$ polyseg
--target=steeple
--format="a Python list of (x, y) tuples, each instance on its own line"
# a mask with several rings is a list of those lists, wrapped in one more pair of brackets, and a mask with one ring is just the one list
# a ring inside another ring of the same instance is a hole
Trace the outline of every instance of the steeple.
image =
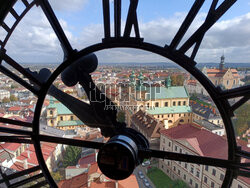
[(224, 63), (225, 58), (224, 53), (221, 57), (221, 60), (219, 65), (219, 69), (222, 71), (224, 69), (225, 61)]
[(166, 88), (171, 87), (171, 83), (172, 81), (169, 75), (165, 80), (165, 86)]
[(142, 85), (144, 77), (141, 71), (138, 77), (139, 81), (139, 83), (137, 84)]
[(129, 79), (131, 83), (129, 83), (135, 85), (135, 72), (133, 70), (131, 74), (129, 77)]

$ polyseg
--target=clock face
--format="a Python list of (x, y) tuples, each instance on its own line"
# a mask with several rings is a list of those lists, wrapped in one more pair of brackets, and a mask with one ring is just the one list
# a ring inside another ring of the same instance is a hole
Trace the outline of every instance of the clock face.
[[(163, 185), (200, 187), (205, 185), (213, 187), (249, 187), (249, 149), (246, 144), (249, 139), (249, 65), (246, 61), (249, 53), (247, 30), (249, 22), (247, 5), (241, 4), (235, 0), (213, 1), (200, 0), (184, 2), (144, 2), (136, 0), (124, 1), (118, 0), (58, 2), (45, 0), (37, 1), (3, 1), (0, 10), (0, 72), (1, 123), (0, 130), (1, 185), (8, 187), (28, 186), (67, 187), (71, 186), (94, 187), (100, 184), (140, 187), (159, 187)], [(241, 62), (230, 64), (226, 62)]]

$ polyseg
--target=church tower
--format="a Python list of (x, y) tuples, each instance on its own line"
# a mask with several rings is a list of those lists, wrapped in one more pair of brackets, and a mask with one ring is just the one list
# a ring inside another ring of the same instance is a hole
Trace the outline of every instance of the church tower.
[(224, 68), (225, 63), (224, 60), (225, 60), (224, 53), (221, 57), (221, 60), (219, 66), (220, 71), (222, 71)]

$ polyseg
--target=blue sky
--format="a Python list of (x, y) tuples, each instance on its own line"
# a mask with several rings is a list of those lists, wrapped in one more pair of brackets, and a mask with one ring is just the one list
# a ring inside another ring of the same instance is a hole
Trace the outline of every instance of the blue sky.
[[(226, 56), (226, 61), (231, 62), (250, 62), (250, 0), (238, 0), (233, 6), (206, 35), (195, 60), (198, 62), (218, 62), (220, 55), (224, 52)], [(7, 44), (6, 48), (9, 54), (14, 56), (19, 62), (58, 62), (62, 61), (62, 51), (59, 43), (45, 16), (39, 7), (34, 7), (27, 15), (19, 25)], [(101, 41), (103, 34), (102, 0), (49, 0), (61, 24), (73, 47), (79, 50), (87, 46)], [(144, 40), (161, 46), (170, 43), (195, 0), (140, 0), (137, 11), (140, 31)], [(117, 49), (108, 51), (97, 53), (102, 61), (107, 62), (137, 62), (167, 61), (164, 59), (155, 55), (141, 51), (122, 49)], [(183, 43), (203, 22), (212, 0), (206, 0), (200, 11), (183, 40)], [(129, 4), (129, 0), (122, 0), (122, 27), (124, 27)], [(18, 1), (14, 8), (20, 12), (23, 6), (22, 2)], [(7, 17), (6, 22), (11, 24), (11, 19)], [(0, 27), (0, 38), (4, 35)], [(111, 11), (111, 17), (113, 20), (113, 14), (112, 6)], [(219, 0), (219, 4), (224, 0)], [(111, 6), (114, 2), (111, 0)]]

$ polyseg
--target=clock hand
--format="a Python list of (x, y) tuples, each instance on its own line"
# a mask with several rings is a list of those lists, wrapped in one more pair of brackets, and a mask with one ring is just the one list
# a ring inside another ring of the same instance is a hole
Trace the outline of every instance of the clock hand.
[[(94, 71), (93, 67), (89, 66), (82, 66), (87, 63), (85, 62), (97, 57), (94, 54), (83, 58), (77, 61), (71, 65), (62, 74), (62, 79), (66, 86), (72, 86), (76, 84), (79, 80), (78, 76), (80, 75), (80, 79), (79, 83), (83, 86), (90, 100), (90, 105), (79, 100), (65, 93), (58, 89), (53, 85), (52, 85), (48, 91), (48, 95), (49, 94), (54, 97), (67, 107), (70, 110), (82, 121), (87, 125), (91, 127), (98, 127), (101, 129), (103, 136), (109, 137), (114, 135), (122, 128), (127, 125), (120, 123), (116, 121), (116, 110), (105, 110), (105, 104), (109, 104), (114, 105), (105, 95), (100, 92), (100, 91), (95, 85), (91, 77), (88, 73), (85, 73), (85, 71)], [(29, 69), (25, 69), (28, 71), (42, 83), (45, 83), (51, 74), (51, 72), (47, 69), (41, 69), (39, 73), (30, 71)], [(76, 70), (72, 70), (77, 66), (79, 66)], [(91, 89), (95, 87), (95, 90)], [(67, 74), (70, 72), (72, 74)], [(91, 88), (88, 87), (91, 86)]]
[(90, 101), (90, 103), (94, 110), (98, 121), (103, 123), (112, 125), (116, 130), (117, 131), (120, 129), (124, 128), (126, 125), (122, 123), (117, 122), (116, 117), (116, 113), (117, 113), (115, 104), (107, 97), (106, 98), (105, 94), (100, 91), (93, 81), (90, 74), (89, 73), (94, 71), (98, 65), (98, 61), (96, 55), (92, 53), (83, 57), (72, 64), (63, 71), (61, 75), (61, 78), (65, 85), (69, 86), (73, 86), (77, 84), (79, 81), (79, 83), (84, 89)]

